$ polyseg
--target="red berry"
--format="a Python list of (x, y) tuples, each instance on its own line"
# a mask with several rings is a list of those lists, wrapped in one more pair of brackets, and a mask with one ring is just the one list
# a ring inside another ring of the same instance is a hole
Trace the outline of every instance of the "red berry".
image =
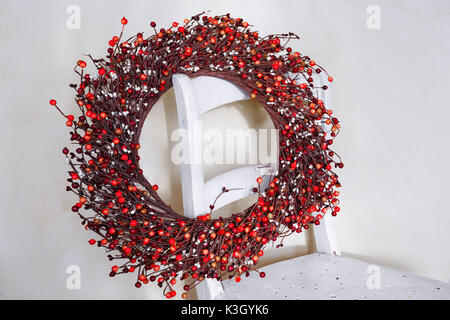
[(85, 68), (87, 64), (86, 63), (86, 62), (82, 60), (78, 60), (77, 63), (78, 66), (82, 68)]
[(171, 291), (166, 293), (165, 295), (167, 298), (171, 298), (175, 296), (176, 295), (176, 291), (174, 290)]
[(56, 103), (57, 103), (55, 99), (52, 99), (49, 101), (50, 105), (56, 105)]
[(129, 22), (128, 21), (124, 16), (121, 20), (121, 22), (124, 26), (125, 25)]

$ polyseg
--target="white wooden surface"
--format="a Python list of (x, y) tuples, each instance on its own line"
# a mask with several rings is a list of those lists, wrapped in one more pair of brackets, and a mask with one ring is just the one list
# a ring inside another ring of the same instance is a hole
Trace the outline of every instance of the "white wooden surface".
[(260, 269), (266, 273), (266, 277), (261, 279), (257, 273), (252, 272), (248, 278), (244, 276), (238, 284), (232, 280), (223, 281), (225, 292), (216, 298), (221, 300), (254, 299), (269, 300), (284, 299), (384, 299), (392, 300), (399, 299), (450, 299), (450, 284), (433, 280), (379, 265), (380, 275), (379, 289), (367, 284), (369, 276), (373, 276), (376, 266), (355, 259), (320, 253), (315, 253), (269, 265)]

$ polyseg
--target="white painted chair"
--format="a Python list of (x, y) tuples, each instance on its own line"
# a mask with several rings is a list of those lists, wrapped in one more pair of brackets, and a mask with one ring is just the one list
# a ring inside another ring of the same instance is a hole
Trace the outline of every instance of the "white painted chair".
[[(221, 283), (213, 279), (206, 279), (196, 287), (198, 299), (260, 299), (264, 300), (285, 299), (450, 299), (450, 285), (445, 283), (428, 279), (387, 268), (375, 266), (368, 263), (340, 256), (341, 253), (337, 243), (331, 218), (328, 214), (318, 226), (314, 226), (314, 236), (317, 253), (312, 254), (269, 265), (259, 269), (267, 274), (263, 279), (251, 272), (249, 277), (243, 277), (240, 283), (228, 279)], [(201, 133), (197, 130), (201, 115), (214, 108), (231, 102), (250, 98), (242, 90), (230, 82), (219, 78), (202, 76), (192, 79), (182, 74), (175, 74), (172, 78), (176, 98), (179, 126), (187, 132), (183, 142), (184, 150), (189, 152), (189, 162), (181, 164), (184, 215), (192, 218), (210, 212), (209, 205), (213, 203), (223, 187), (240, 189), (222, 195), (215, 204), (215, 210), (228, 204), (248, 196), (253, 193), (257, 177), (261, 176), (265, 179), (262, 186), (264, 189), (277, 168), (269, 166), (252, 166), (235, 169), (217, 176), (205, 182), (203, 172)], [(318, 90), (317, 94), (327, 105), (331, 105), (330, 90)], [(314, 82), (317, 87), (325, 84), (323, 75), (314, 75)]]

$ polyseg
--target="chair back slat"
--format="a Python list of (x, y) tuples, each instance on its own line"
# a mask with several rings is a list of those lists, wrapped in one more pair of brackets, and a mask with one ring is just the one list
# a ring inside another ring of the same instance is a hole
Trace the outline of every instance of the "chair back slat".
[[(228, 204), (239, 200), (255, 193), (253, 189), (259, 187), (256, 181), (258, 177), (263, 177), (263, 182), (261, 185), (261, 190), (265, 190), (270, 181), (272, 172), (269, 170), (273, 168), (253, 166), (248, 166), (228, 171), (209, 180), (205, 183), (204, 190), (204, 199), (206, 208), (208, 211), (210, 205), (214, 204), (214, 209), (216, 210)], [(218, 199), (217, 197), (222, 191), (224, 187), (233, 190), (223, 193)]]
[(188, 217), (193, 218), (202, 214), (204, 209), (203, 190), (204, 180), (202, 158), (202, 136), (195, 124), (199, 120), (200, 116), (197, 106), (197, 100), (192, 82), (188, 76), (181, 74), (175, 74), (172, 79), (176, 100), (179, 126), (181, 130), (180, 143), (182, 145), (181, 182), (182, 186), (184, 215)]
[(196, 97), (198, 111), (201, 115), (219, 106), (241, 100), (249, 99), (249, 96), (241, 89), (232, 83), (228, 81), (219, 78), (206, 76), (200, 76), (202, 77), (197, 77), (191, 80)]

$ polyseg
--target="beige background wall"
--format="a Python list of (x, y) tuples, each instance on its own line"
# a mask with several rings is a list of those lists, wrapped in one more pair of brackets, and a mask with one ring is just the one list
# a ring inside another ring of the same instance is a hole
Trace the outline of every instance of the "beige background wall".
[[(81, 228), (79, 219), (69, 211), (75, 197), (65, 191), (66, 165), (60, 151), (67, 141), (66, 129), (61, 117), (47, 105), (49, 98), (55, 97), (66, 110), (75, 110), (72, 91), (67, 85), (77, 80), (71, 69), (81, 54), (90, 53), (98, 57), (104, 55), (108, 40), (120, 31), (120, 17), (126, 16), (129, 21), (126, 32), (149, 31), (149, 21), (154, 20), (161, 27), (211, 8), (211, 14), (229, 12), (250, 22), (263, 34), (293, 31), (302, 37), (293, 47), (313, 57), (334, 75), (334, 110), (341, 120), (343, 129), (334, 146), (344, 159), (341, 215), (334, 219), (339, 243), (345, 255), (419, 274), (447, 282), (450, 278), (450, 205), (448, 200), (449, 158), (448, 140), (449, 98), (449, 65), (450, 3), (445, 1), (187, 1), (79, 1), (2, 1), (0, 5), (0, 82), (2, 113), (0, 120), (0, 194), (1, 198), (0, 235), (0, 298), (161, 298), (160, 290), (150, 286), (136, 290), (132, 285), (135, 278), (126, 276), (108, 279), (110, 264), (102, 250), (90, 247), (86, 241), (92, 236)], [(142, 141), (144, 169), (150, 179), (158, 178), (163, 198), (177, 208), (182, 208), (178, 171), (169, 163), (170, 133), (177, 125), (173, 93), (168, 92), (153, 110)], [(271, 127), (260, 106), (248, 102), (224, 106), (203, 117), (207, 127)], [(303, 236), (290, 238), (287, 247), (269, 251), (263, 264), (312, 252), (313, 244)], [(67, 7), (73, 4), (81, 8), (81, 29), (72, 31), (66, 27)], [(373, 3), (381, 8), (381, 30), (368, 30), (366, 8)], [(81, 290), (68, 290), (66, 286), (68, 265), (79, 265), (81, 270)], [(205, 168), (208, 177), (226, 168), (218, 166)]]

